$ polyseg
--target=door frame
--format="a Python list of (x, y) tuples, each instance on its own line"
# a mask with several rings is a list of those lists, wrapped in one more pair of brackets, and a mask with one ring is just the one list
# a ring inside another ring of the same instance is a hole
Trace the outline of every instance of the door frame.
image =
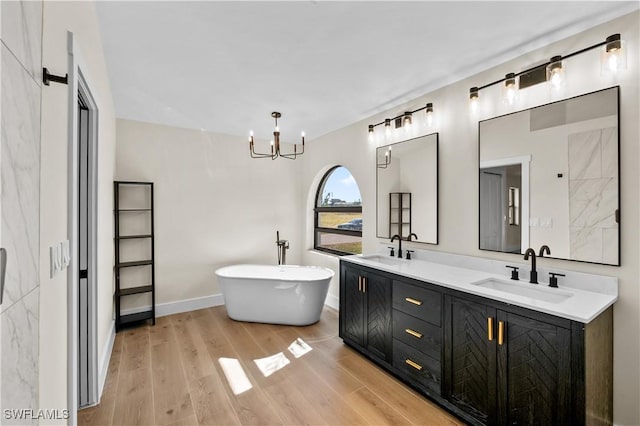
[(78, 100), (78, 91), (82, 92), (83, 98), (89, 110), (89, 141), (88, 145), (89, 165), (88, 197), (89, 215), (88, 219), (89, 239), (88, 247), (90, 255), (88, 260), (89, 276), (88, 300), (89, 316), (88, 332), (89, 358), (89, 405), (96, 405), (99, 400), (97, 333), (97, 230), (98, 136), (99, 113), (98, 104), (91, 90), (94, 85), (84, 70), (88, 69), (72, 32), (67, 31), (68, 60), (68, 192), (68, 235), (71, 261), (67, 276), (68, 284), (68, 313), (67, 318), (68, 366), (67, 401), (70, 417), (70, 424), (77, 424), (78, 394), (78, 357), (79, 341), (78, 337), (79, 257), (78, 241), (79, 217), (79, 209), (78, 114), (77, 110)]
[(529, 247), (530, 233), (530, 169), (531, 155), (525, 155), (514, 157), (483, 161), (480, 162), (480, 169), (514, 165), (521, 165), (521, 204), (520, 208), (521, 218), (521, 252), (523, 253)]

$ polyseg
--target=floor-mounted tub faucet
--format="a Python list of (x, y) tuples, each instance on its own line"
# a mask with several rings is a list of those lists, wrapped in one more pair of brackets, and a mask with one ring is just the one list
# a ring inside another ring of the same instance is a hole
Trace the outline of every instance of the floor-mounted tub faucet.
[(279, 231), (277, 231), (277, 240), (276, 240), (278, 255), (278, 265), (285, 265), (286, 263), (286, 250), (289, 249), (289, 244), (288, 240), (281, 240), (279, 236)]
[(531, 248), (528, 248), (525, 253), (524, 256), (524, 260), (529, 260), (530, 255), (531, 257), (531, 266), (530, 279), (530, 283), (534, 284), (538, 284), (537, 278), (536, 263), (536, 255), (535, 251)]

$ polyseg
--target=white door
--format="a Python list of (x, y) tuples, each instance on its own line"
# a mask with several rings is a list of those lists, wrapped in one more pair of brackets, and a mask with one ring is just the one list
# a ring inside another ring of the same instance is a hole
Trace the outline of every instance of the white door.
[(503, 234), (503, 197), (502, 192), (503, 182), (503, 178), (501, 174), (481, 170), (480, 177), (480, 248), (487, 250), (502, 250)]

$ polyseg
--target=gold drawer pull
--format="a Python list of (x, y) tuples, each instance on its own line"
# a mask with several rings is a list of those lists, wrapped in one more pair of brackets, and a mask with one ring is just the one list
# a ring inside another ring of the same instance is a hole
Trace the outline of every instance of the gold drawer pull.
[(405, 300), (406, 301), (410, 303), (414, 304), (418, 306), (422, 305), (423, 302), (419, 300), (414, 299), (410, 297), (406, 297)]
[(493, 326), (493, 317), (488, 317), (487, 320), (487, 327), (488, 339), (489, 341), (493, 341), (494, 337)]
[(360, 293), (362, 290), (362, 278), (360, 275), (358, 278), (358, 289)]
[(499, 345), (503, 345), (504, 341), (505, 323), (503, 321), (499, 321), (498, 324), (498, 343)]
[(421, 371), (423, 367), (410, 359), (406, 359), (405, 362), (407, 364), (415, 369), (419, 371)]
[(414, 330), (408, 328), (404, 330), (406, 331), (405, 332), (419, 339), (422, 338), (423, 335), (420, 333)]

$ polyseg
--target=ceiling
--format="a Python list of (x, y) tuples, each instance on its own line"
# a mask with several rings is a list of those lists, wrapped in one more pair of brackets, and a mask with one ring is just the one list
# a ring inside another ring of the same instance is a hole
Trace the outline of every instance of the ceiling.
[(378, 113), (398, 106), (433, 90), (638, 8), (638, 2), (587, 1), (583, 2), (443, 2), (335, 2), (313, 1), (279, 2), (168, 2), (164, 1), (122, 2), (104, 2), (96, 5), (117, 116), (122, 118), (244, 136), (253, 128), (257, 138), (268, 139), (273, 129), (272, 111), (283, 112), (279, 123), (284, 141), (296, 142), (300, 131), (305, 130), (309, 140)]

